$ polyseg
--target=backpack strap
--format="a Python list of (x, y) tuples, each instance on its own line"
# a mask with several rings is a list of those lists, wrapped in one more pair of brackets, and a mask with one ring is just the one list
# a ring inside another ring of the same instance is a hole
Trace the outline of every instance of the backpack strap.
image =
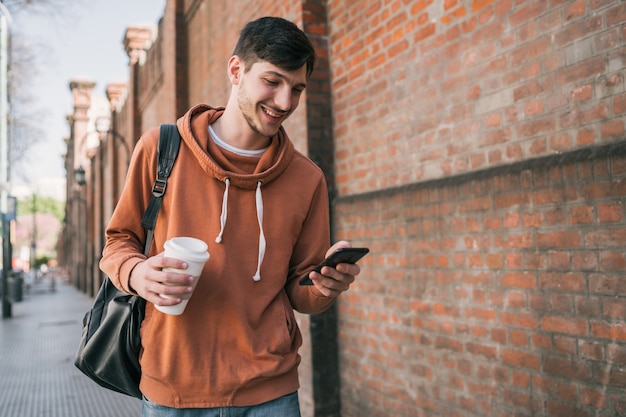
[(152, 196), (142, 220), (142, 225), (147, 231), (147, 235), (144, 250), (144, 255), (148, 256), (153, 237), (155, 225), (167, 186), (167, 181), (171, 172), (179, 150), (181, 138), (176, 124), (161, 124), (158, 148), (158, 158), (157, 177), (152, 188)]

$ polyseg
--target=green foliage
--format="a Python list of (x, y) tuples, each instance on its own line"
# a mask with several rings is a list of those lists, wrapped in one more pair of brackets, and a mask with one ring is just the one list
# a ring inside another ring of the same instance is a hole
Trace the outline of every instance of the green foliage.
[(41, 265), (48, 264), (49, 262), (52, 258), (48, 256), (37, 256), (36, 260), (35, 261), (34, 267), (40, 267)]
[(26, 198), (18, 200), (17, 207), (17, 215), (32, 214), (33, 212), (42, 213), (48, 213), (54, 215), (61, 223), (65, 216), (65, 201), (60, 201), (50, 197), (45, 197), (34, 195), (32, 195)]

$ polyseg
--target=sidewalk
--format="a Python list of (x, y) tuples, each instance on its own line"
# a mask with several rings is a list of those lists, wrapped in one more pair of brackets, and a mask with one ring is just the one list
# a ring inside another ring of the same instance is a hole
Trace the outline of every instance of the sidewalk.
[(0, 416), (5, 417), (137, 417), (141, 415), (141, 401), (137, 399), (104, 389), (82, 374), (73, 364), (74, 356), (81, 334), (83, 316), (92, 304), (92, 299), (66, 283), (58, 282), (52, 291), (49, 279), (44, 279), (24, 294), (23, 301), (12, 303), (12, 318), (0, 319)]

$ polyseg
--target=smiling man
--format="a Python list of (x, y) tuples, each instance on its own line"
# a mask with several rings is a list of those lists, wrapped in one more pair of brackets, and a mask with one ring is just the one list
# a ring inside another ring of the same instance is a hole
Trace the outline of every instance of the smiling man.
[[(341, 264), (312, 273), (313, 267), (340, 247), (350, 247), (344, 240), (330, 247), (328, 194), (323, 172), (295, 148), (281, 124), (295, 111), (315, 63), (315, 52), (307, 36), (292, 23), (281, 18), (267, 17), (251, 22), (244, 28), (227, 67), (232, 92), (224, 109), (201, 104), (192, 108), (176, 123), (183, 139), (158, 219), (149, 258), (141, 254), (146, 235), (140, 221), (149, 202), (155, 174), (159, 128), (152, 128), (141, 137), (135, 149), (123, 193), (107, 229), (107, 240), (100, 266), (118, 288), (148, 300), (142, 325), (141, 382), (143, 416), (300, 416), (298, 401), (298, 349), (303, 341), (292, 310), (316, 314), (330, 307), (340, 293), (347, 290), (361, 269), (357, 265)], [(153, 307), (179, 304), (183, 296), (192, 292), (192, 276), (171, 272), (166, 268), (186, 268), (182, 261), (162, 256), (165, 240), (178, 236), (194, 237), (207, 242), (210, 255), (183, 315), (167, 315)], [(297, 282), (308, 273), (314, 286), (301, 286)]]

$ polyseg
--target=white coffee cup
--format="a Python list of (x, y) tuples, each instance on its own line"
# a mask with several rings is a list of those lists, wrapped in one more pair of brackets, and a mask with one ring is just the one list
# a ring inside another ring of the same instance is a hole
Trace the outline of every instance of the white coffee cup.
[[(208, 252), (208, 246), (204, 241), (190, 237), (175, 237), (166, 241), (164, 245), (164, 256), (185, 261), (188, 265), (187, 269), (164, 268), (163, 270), (191, 275), (195, 278), (192, 284), (192, 288), (195, 289), (199, 277), (206, 262), (210, 256)], [(156, 309), (164, 313), (174, 315), (179, 315), (183, 313), (190, 298), (193, 292), (186, 294), (179, 297), (182, 299), (181, 303), (171, 306), (161, 306), (155, 305)], [(161, 294), (161, 298), (172, 298), (174, 297)]]

